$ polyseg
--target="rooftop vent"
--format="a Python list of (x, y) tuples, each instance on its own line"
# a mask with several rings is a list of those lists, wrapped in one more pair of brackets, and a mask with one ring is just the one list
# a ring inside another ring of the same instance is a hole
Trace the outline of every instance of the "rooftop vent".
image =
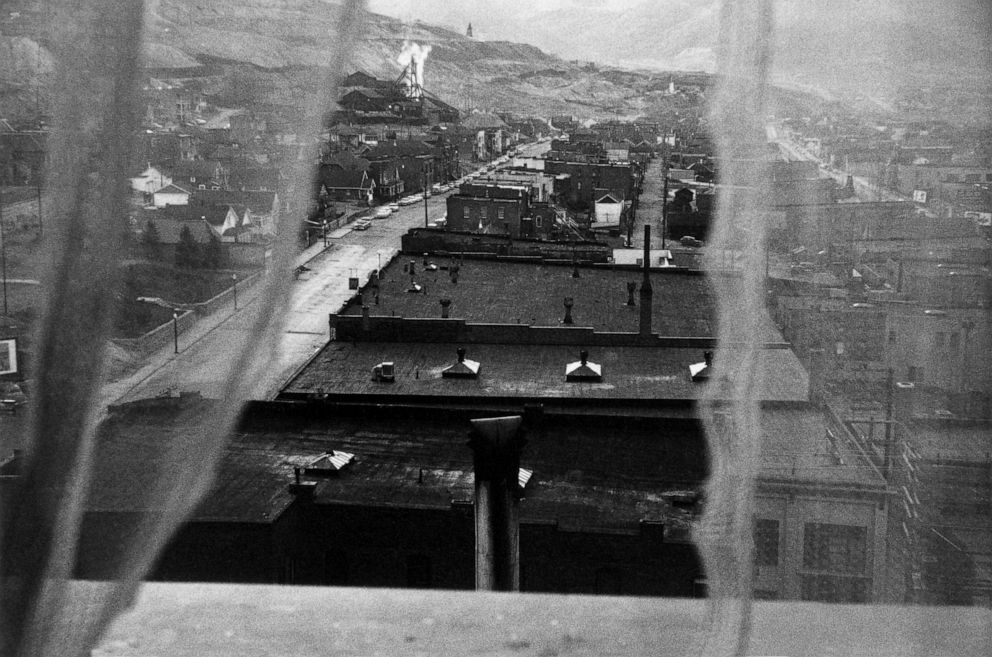
[(387, 362), (382, 362), (374, 366), (372, 370), (372, 380), (378, 382), (395, 382), (395, 369), (394, 362), (389, 361)]
[(338, 473), (354, 460), (354, 454), (335, 450), (322, 455), (306, 466), (304, 470), (304, 474), (309, 476), (322, 475), (333, 475)]
[(689, 369), (692, 381), (696, 382), (701, 381), (705, 381), (709, 379), (712, 368), (712, 361), (713, 353), (710, 351), (703, 351), (704, 362), (690, 364)]
[(533, 471), (528, 469), (522, 468), (518, 468), (518, 485), (519, 489), (524, 489), (529, 481), (533, 475)]
[(297, 466), (294, 470), (294, 481), (288, 487), (289, 492), (301, 500), (312, 500), (317, 486), (317, 482), (305, 481), (301, 481), (301, 470)]
[(477, 378), (480, 367), (480, 363), (476, 361), (465, 359), (466, 351), (464, 348), (457, 348), (457, 362), (442, 371), (442, 376), (446, 378)]
[(600, 365), (588, 361), (588, 352), (583, 349), (580, 353), (580, 360), (566, 365), (566, 380), (571, 382), (594, 381), (600, 381), (602, 378), (602, 369)]

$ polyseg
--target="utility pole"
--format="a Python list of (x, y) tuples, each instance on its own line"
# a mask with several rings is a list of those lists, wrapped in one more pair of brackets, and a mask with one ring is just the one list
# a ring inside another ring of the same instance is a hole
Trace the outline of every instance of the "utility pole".
[(666, 249), (667, 217), (668, 195), (668, 183), (669, 163), (667, 155), (663, 173), (664, 177), (663, 186), (663, 195), (662, 218), (661, 236), (662, 240), (661, 248)]
[(178, 312), (174, 310), (173, 315), (174, 341), (174, 353), (177, 354), (179, 353), (178, 346)]
[(39, 176), (36, 182), (36, 193), (38, 210), (39, 232), (39, 237), (43, 236), (43, 225), (42, 202), (42, 196), (41, 181)]

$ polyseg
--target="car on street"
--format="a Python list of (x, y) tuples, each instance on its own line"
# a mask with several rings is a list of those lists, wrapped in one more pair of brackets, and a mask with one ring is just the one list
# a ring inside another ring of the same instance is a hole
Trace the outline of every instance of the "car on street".
[(381, 219), (389, 217), (392, 211), (388, 206), (378, 207), (373, 216), (377, 219)]
[(386, 207), (389, 207), (392, 212), (394, 212), (398, 211), (400, 207), (398, 203), (391, 203)]
[(364, 231), (370, 228), (372, 224), (371, 220), (365, 219), (359, 219), (354, 222), (352, 226), (354, 230)]
[(421, 200), (421, 195), (412, 195), (404, 197), (398, 201), (398, 206), (406, 206), (414, 204)]

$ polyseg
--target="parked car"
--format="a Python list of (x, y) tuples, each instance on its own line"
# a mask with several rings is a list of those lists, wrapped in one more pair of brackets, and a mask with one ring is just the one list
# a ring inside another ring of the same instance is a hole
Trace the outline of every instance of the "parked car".
[(381, 219), (389, 217), (392, 211), (388, 206), (384, 206), (377, 209), (374, 214), (373, 217), (377, 219)]
[(386, 207), (389, 207), (392, 212), (395, 212), (399, 210), (399, 204), (395, 203), (391, 203)]
[(354, 230), (364, 231), (371, 227), (372, 223), (369, 219), (359, 219), (354, 222), (352, 226)]

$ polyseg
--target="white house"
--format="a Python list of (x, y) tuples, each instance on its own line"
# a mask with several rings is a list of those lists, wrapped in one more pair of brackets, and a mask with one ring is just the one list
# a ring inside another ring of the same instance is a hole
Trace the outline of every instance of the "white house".
[(608, 192), (595, 201), (595, 208), (594, 221), (600, 226), (619, 226), (622, 213), (623, 213), (624, 203)]
[(152, 194), (172, 184), (172, 178), (156, 167), (150, 165), (140, 174), (130, 179), (131, 187), (133, 191), (144, 194)]
[(157, 208), (161, 208), (172, 205), (188, 205), (189, 202), (190, 192), (185, 189), (174, 184), (170, 184), (160, 189), (153, 193), (153, 205)]

